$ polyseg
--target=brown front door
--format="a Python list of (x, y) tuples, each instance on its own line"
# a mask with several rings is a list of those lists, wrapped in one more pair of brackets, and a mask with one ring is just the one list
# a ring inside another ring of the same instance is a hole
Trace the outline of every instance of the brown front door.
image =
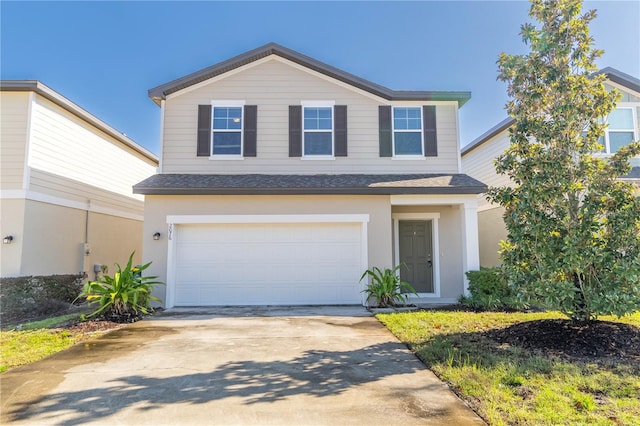
[(401, 220), (399, 223), (399, 262), (403, 265), (400, 269), (400, 276), (402, 280), (411, 284), (417, 293), (434, 293), (433, 276), (432, 222), (429, 220)]

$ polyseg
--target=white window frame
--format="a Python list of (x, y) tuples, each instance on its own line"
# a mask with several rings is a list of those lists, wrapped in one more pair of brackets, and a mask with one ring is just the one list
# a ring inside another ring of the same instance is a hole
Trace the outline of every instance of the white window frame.
[[(392, 158), (397, 159), (412, 159), (410, 160), (418, 159), (423, 160), (425, 159), (424, 152), (424, 122), (423, 109), (421, 106), (409, 105), (399, 105), (395, 106), (392, 106), (391, 122), (392, 128)], [(397, 108), (418, 108), (420, 115), (420, 129), (395, 129), (395, 112)], [(415, 133), (419, 131), (420, 137), (420, 154), (396, 154), (396, 133)]]
[(631, 132), (633, 136), (632, 140), (636, 141), (639, 139), (638, 130), (638, 119), (639, 119), (637, 115), (638, 107), (640, 107), (640, 103), (618, 103), (615, 109), (616, 110), (628, 109), (631, 110), (632, 116), (633, 128), (625, 129), (611, 129), (607, 126), (605, 130), (604, 138), (605, 142), (605, 149), (604, 154), (609, 155), (615, 154), (611, 152), (610, 141), (610, 133), (614, 133), (618, 132), (623, 133), (627, 133)]
[[(246, 102), (243, 100), (215, 100), (210, 102), (212, 107), (211, 114), (210, 150), (210, 160), (244, 160), (244, 107)], [(221, 154), (213, 155), (213, 148), (214, 134), (215, 132), (222, 133), (240, 133), (240, 154)], [(222, 108), (241, 108), (241, 127), (239, 130), (233, 129), (214, 129), (215, 107)]]
[[(302, 129), (302, 138), (301, 142), (302, 146), (302, 153), (301, 160), (331, 160), (335, 159), (335, 134), (334, 130), (335, 126), (335, 116), (334, 111), (335, 101), (329, 101), (326, 100), (322, 101), (301, 101), (302, 111), (301, 110)], [(305, 133), (326, 133), (330, 130), (324, 129), (305, 129), (304, 118), (305, 108), (331, 108), (331, 128), (330, 132), (331, 136), (331, 155), (321, 155), (305, 154), (305, 145), (304, 141), (305, 137)]]

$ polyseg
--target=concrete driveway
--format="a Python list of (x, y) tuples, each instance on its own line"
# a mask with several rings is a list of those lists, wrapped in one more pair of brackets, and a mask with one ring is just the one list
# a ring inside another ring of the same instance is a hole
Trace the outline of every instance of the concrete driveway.
[(2, 408), (0, 423), (73, 425), (84, 424), (168, 425), (173, 424), (195, 425), (199, 424), (356, 425), (434, 424), (459, 425), (485, 424), (377, 321), (361, 307), (302, 307), (298, 308), (265, 308), (175, 309), (134, 324), (36, 363), (9, 371), (1, 376)]

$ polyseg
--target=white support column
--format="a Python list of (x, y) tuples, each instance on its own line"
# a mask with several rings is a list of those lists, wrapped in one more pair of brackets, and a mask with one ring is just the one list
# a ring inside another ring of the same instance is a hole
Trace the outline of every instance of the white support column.
[(167, 235), (168, 239), (167, 244), (167, 258), (166, 289), (164, 305), (165, 308), (170, 308), (174, 306), (174, 291), (176, 274), (175, 276), (175, 268), (176, 240), (175, 233), (176, 231), (174, 222), (167, 222)]
[(468, 286), (469, 282), (466, 276), (465, 272), (472, 270), (476, 270), (480, 269), (479, 254), (478, 221), (477, 204), (477, 200), (466, 202), (460, 206), (462, 221), (462, 228), (463, 232), (462, 237), (463, 254), (464, 294), (469, 295)]

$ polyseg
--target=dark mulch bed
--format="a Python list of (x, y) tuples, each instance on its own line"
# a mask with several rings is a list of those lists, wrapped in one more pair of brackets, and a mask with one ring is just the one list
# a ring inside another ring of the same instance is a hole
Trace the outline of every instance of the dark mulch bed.
[(594, 321), (590, 323), (575, 323), (569, 320), (541, 320), (519, 323), (507, 328), (487, 331), (482, 335), (502, 344), (507, 344), (550, 355), (596, 361), (602, 358), (636, 361), (640, 361), (640, 328), (629, 324), (604, 321)]
[[(52, 328), (59, 329), (66, 329), (83, 333), (90, 333), (100, 331), (107, 331), (120, 328), (129, 323), (137, 322), (148, 315), (131, 314), (119, 315), (106, 314), (101, 316), (86, 318), (83, 322), (79, 317), (56, 325)], [(72, 309), (68, 309), (51, 314), (38, 316), (30, 315), (26, 315), (18, 319), (11, 324), (3, 324), (3, 328), (10, 329), (22, 329), (21, 324), (33, 321), (37, 321), (69, 313), (79, 312), (78, 313), (89, 311), (84, 306)], [(156, 308), (150, 311), (150, 315), (164, 310), (161, 308)]]
[(65, 325), (58, 326), (57, 328), (64, 328), (73, 331), (83, 333), (91, 333), (101, 331), (107, 331), (122, 328), (126, 323), (121, 323), (109, 321), (101, 319), (91, 319), (93, 320), (79, 321), (79, 320), (69, 323)]
[[(86, 332), (103, 331), (120, 328), (126, 324), (136, 322), (143, 319), (146, 315), (131, 313), (117, 315), (109, 313), (94, 318), (86, 319), (84, 322), (79, 319), (73, 320), (66, 324), (58, 326), (76, 331)], [(150, 315), (156, 312), (164, 311), (162, 308), (150, 309)]]

